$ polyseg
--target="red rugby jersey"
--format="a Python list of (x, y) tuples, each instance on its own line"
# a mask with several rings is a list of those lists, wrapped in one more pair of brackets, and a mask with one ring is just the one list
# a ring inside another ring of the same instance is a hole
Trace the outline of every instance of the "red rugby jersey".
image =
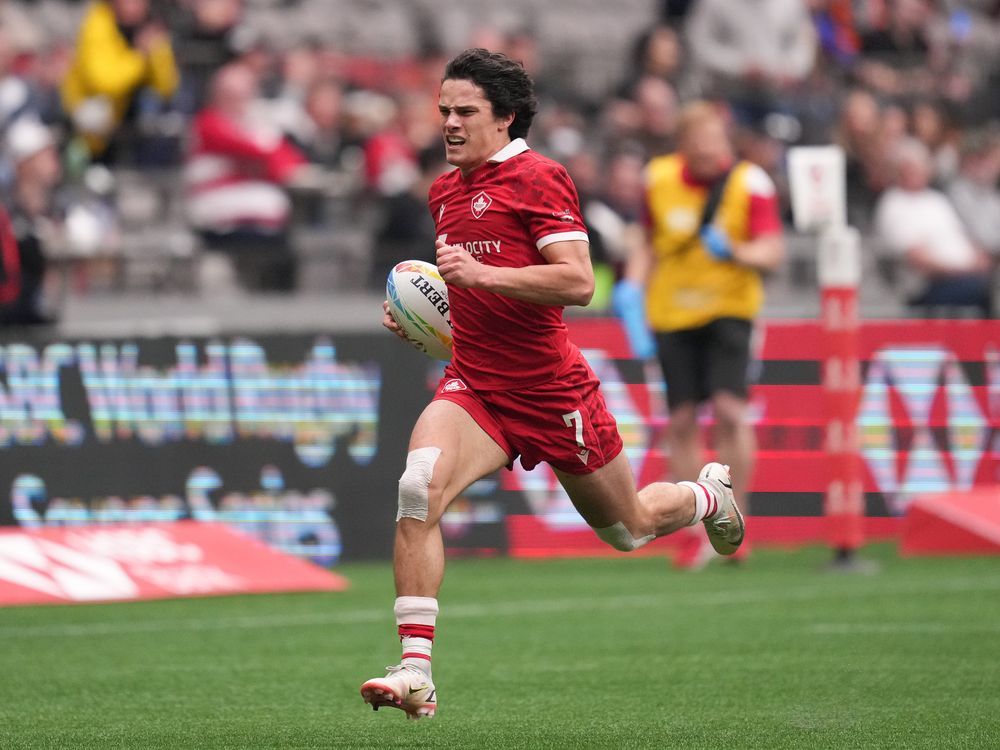
[[(516, 139), (465, 178), (458, 168), (438, 177), (429, 190), (429, 206), (436, 224), (437, 235), (449, 244), (462, 246), (480, 262), (493, 266), (520, 267), (547, 263), (540, 250), (555, 241), (588, 240), (575, 187), (564, 167), (530, 150), (523, 139)], [(577, 348), (569, 341), (561, 306), (529, 303), (479, 289), (464, 289), (448, 286), (454, 342), (450, 372), (478, 390), (499, 390), (535, 385), (557, 377), (575, 359)]]

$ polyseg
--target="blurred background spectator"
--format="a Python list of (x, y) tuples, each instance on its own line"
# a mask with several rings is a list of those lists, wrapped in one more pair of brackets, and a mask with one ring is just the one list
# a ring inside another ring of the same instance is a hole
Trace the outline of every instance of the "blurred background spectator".
[(728, 100), (740, 124), (757, 125), (763, 122), (771, 129), (792, 134), (801, 127), (794, 118), (798, 113), (796, 94), (813, 69), (816, 58), (816, 31), (803, 0), (750, 0), (733, 4), (725, 0), (700, 0), (695, 3), (687, 21), (686, 28), (693, 69), (703, 96)]
[(62, 84), (62, 103), (76, 133), (92, 160), (111, 164), (119, 159), (127, 138), (144, 108), (159, 110), (160, 102), (171, 97), (179, 86), (179, 73), (175, 62), (168, 29), (152, 9), (150, 0), (111, 0), (90, 5), (78, 33), (72, 63)]
[(947, 185), (946, 192), (973, 241), (990, 254), (995, 262), (1000, 259), (1000, 131), (970, 131), (965, 135), (961, 147), (958, 172)]
[(626, 78), (619, 88), (618, 93), (623, 96), (628, 96), (638, 80), (646, 76), (663, 79), (675, 87), (680, 84), (684, 58), (681, 38), (675, 27), (667, 23), (656, 23), (638, 37), (633, 46), (629, 68), (626, 72)]
[(929, 186), (932, 173), (932, 158), (926, 144), (914, 138), (905, 138), (895, 145), (891, 159), (894, 183), (880, 198), (876, 210), (876, 231), (890, 251), (900, 257), (908, 270), (916, 276), (919, 284), (909, 301), (925, 314), (934, 316), (949, 308), (969, 308), (986, 317), (991, 317), (991, 279), (988, 256), (973, 243), (954, 208), (943, 193)]
[(896, 97), (928, 96), (934, 93), (937, 79), (947, 67), (944, 40), (933, 27), (936, 16), (929, 0), (890, 0), (886, 5), (885, 20), (862, 34), (860, 46), (861, 57), (858, 61), (856, 71), (858, 79), (869, 88), (882, 95)]
[(185, 169), (185, 180), (189, 218), (204, 240), (207, 250), (233, 260), (242, 285), (251, 290), (288, 291), (294, 289), (296, 265), (289, 239), (290, 202), (283, 186), (293, 181), (306, 165), (304, 156), (275, 126), (253, 108), (258, 98), (258, 83), (254, 71), (239, 63), (231, 63), (217, 72), (210, 84), (206, 106), (194, 117), (190, 149)]
[(876, 97), (868, 91), (859, 88), (848, 91), (844, 98), (834, 132), (834, 142), (844, 149), (846, 164), (847, 204), (848, 222), (855, 226), (867, 229), (871, 219), (875, 198), (885, 186), (885, 173), (884, 152), (880, 145), (883, 126), (883, 115)]
[(181, 75), (178, 107), (191, 114), (204, 106), (206, 93), (210, 80), (219, 69), (233, 61), (254, 43), (255, 33), (243, 24), (246, 4), (241, 0), (181, 0), (176, 8), (172, 25), (172, 33)]
[(436, 233), (433, 218), (427, 210), (426, 197), (431, 184), (437, 176), (447, 168), (443, 155), (435, 150), (424, 149), (417, 156), (413, 177), (402, 189), (383, 195), (380, 200), (378, 217), (375, 223), (375, 239), (372, 261), (368, 281), (368, 287), (379, 292), (384, 289), (389, 271), (402, 259), (415, 259), (434, 263), (436, 258), (435, 245)]
[(29, 82), (15, 70), (15, 64), (19, 51), (15, 44), (16, 37), (11, 37), (12, 31), (19, 34), (19, 29), (3, 21), (0, 25), (0, 128), (6, 129), (16, 118), (32, 108), (32, 92)]
[(55, 191), (62, 177), (61, 165), (54, 138), (49, 130), (32, 115), (24, 115), (10, 125), (6, 133), (5, 152), (14, 170), (13, 186), (6, 202), (9, 214), (3, 218), (3, 287), (5, 291), (0, 297), (0, 321), (9, 324), (37, 324), (54, 322), (52, 314), (47, 308), (43, 293), (48, 265), (46, 243), (54, 241), (56, 216)]
[(944, 107), (935, 100), (918, 100), (910, 107), (909, 114), (910, 129), (914, 137), (921, 141), (928, 148), (932, 162), (932, 183), (942, 186), (955, 175), (958, 167), (958, 145), (960, 134), (952, 119), (945, 111)]
[(331, 77), (321, 77), (312, 82), (305, 94), (301, 115), (291, 130), (291, 136), (306, 155), (310, 162), (332, 170), (341, 166), (342, 151), (345, 144), (342, 133), (344, 125), (344, 87), (338, 79)]

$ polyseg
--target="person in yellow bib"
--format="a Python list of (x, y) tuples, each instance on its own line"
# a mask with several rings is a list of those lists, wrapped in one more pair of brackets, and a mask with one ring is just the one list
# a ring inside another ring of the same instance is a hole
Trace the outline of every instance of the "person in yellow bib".
[(166, 101), (173, 95), (180, 82), (168, 29), (153, 15), (150, 0), (102, 0), (91, 4), (85, 13), (78, 34), (72, 63), (60, 87), (63, 106), (92, 158), (112, 163), (115, 159), (114, 148), (115, 137), (120, 126), (133, 114), (135, 95), (146, 87)]
[[(658, 357), (665, 378), (670, 421), (668, 435), (671, 469), (675, 479), (694, 478), (702, 464), (702, 439), (698, 424), (698, 406), (709, 402), (714, 414), (717, 461), (731, 466), (736, 500), (744, 509), (755, 449), (754, 432), (747, 419), (748, 371), (753, 325), (763, 303), (762, 273), (776, 268), (784, 256), (784, 242), (775, 187), (767, 173), (754, 163), (736, 160), (724, 117), (714, 104), (701, 101), (687, 104), (679, 116), (677, 152), (651, 159), (647, 167), (646, 207), (647, 244), (630, 256), (623, 280), (617, 285), (615, 303), (637, 358)], [(707, 560), (701, 540), (685, 553), (691, 565)], [(647, 324), (653, 335), (643, 332)]]

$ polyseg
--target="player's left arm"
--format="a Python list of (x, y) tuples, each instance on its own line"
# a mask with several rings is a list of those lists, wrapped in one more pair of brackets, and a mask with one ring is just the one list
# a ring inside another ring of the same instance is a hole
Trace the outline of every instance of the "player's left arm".
[(588, 305), (593, 295), (595, 283), (588, 242), (576, 239), (553, 242), (544, 246), (540, 251), (547, 263), (520, 267), (497, 267), (479, 263), (463, 248), (447, 244), (441, 240), (437, 241), (437, 266), (447, 284), (467, 288), (479, 288), (523, 301), (547, 305)]

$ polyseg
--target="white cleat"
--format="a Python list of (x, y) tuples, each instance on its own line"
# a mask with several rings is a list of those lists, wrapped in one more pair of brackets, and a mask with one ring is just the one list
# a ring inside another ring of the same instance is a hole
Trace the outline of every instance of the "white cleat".
[(711, 488), (719, 506), (715, 514), (703, 521), (710, 541), (716, 552), (721, 555), (733, 555), (743, 542), (745, 534), (745, 525), (743, 517), (735, 502), (729, 466), (713, 462), (705, 465), (699, 475), (698, 481), (707, 485)]
[(362, 684), (360, 691), (364, 701), (372, 706), (376, 712), (380, 707), (387, 706), (402, 709), (406, 714), (408, 719), (433, 718), (436, 712), (436, 691), (433, 683), (426, 673), (416, 667), (402, 664), (387, 668), (387, 675), (383, 678), (374, 678)]

